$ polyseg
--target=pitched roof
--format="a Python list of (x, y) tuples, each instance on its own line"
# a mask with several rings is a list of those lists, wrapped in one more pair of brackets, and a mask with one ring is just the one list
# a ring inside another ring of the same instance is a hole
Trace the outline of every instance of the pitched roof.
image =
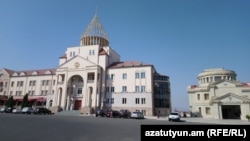
[(107, 68), (118, 68), (131, 67), (135, 67), (148, 66), (152, 66), (152, 64), (144, 64), (143, 62), (133, 61), (126, 61), (124, 62), (115, 62), (108, 66)]
[(99, 55), (108, 55), (106, 51), (102, 48), (99, 52)]
[(55, 74), (56, 70), (56, 68), (48, 69), (42, 69), (32, 70), (28, 70), (16, 71), (4, 68), (9, 75), (11, 76), (16, 73), (17, 73), (19, 77), (22, 72), (25, 76), (35, 75), (32, 73), (36, 72), (38, 76), (39, 75), (46, 75), (46, 71), (47, 73), (49, 70), (50, 74)]

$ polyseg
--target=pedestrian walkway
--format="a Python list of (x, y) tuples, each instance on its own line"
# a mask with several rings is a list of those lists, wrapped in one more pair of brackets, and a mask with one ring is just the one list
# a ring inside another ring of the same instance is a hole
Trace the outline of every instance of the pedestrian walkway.
[[(231, 119), (225, 119), (221, 120), (215, 119), (206, 118), (194, 117), (184, 117), (186, 118), (181, 118), (181, 121), (186, 122), (202, 123), (206, 123), (207, 125), (207, 123), (216, 124), (224, 124), (239, 125), (250, 125), (250, 122), (247, 120)], [(159, 118), (155, 117), (145, 116), (146, 119), (164, 120), (168, 121), (168, 118), (166, 117), (161, 117)]]

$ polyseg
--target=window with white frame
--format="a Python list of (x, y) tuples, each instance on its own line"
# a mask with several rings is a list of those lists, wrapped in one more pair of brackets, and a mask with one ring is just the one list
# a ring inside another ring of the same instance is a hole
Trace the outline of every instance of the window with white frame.
[(136, 72), (135, 75), (135, 79), (139, 79), (140, 77), (140, 73)]
[(110, 80), (110, 75), (108, 73), (106, 76), (106, 80)]
[(127, 79), (127, 73), (123, 73), (122, 76), (123, 79)]
[(141, 102), (142, 104), (146, 104), (146, 98), (141, 98)]
[(111, 87), (111, 92), (114, 92), (115, 90), (115, 88), (113, 87)]
[(115, 74), (111, 74), (111, 78), (109, 79), (114, 80)]
[(106, 92), (109, 92), (109, 87), (106, 87)]
[(135, 104), (139, 104), (140, 102), (140, 98), (135, 98)]
[(122, 104), (126, 104), (127, 102), (127, 98), (122, 98)]
[(141, 72), (141, 78), (145, 78), (145, 72)]
[(139, 86), (135, 86), (135, 92), (140, 92), (140, 87)]
[(141, 86), (141, 92), (145, 92), (145, 88), (146, 90), (145, 86)]
[(82, 88), (78, 88), (77, 90), (77, 94), (82, 94)]
[(127, 92), (127, 86), (122, 86), (122, 92)]
[(33, 91), (29, 91), (28, 94), (29, 96), (33, 96), (35, 93), (35, 91), (31, 90)]

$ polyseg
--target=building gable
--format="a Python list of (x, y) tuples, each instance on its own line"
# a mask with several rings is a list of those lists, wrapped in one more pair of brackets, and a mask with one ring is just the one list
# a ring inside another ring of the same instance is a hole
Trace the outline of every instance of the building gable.
[(250, 99), (249, 99), (245, 97), (240, 96), (232, 93), (227, 93), (229, 94), (226, 94), (222, 96), (215, 98), (210, 101), (210, 104), (217, 103), (221, 103), (223, 105), (237, 105), (243, 103), (250, 103)]
[(97, 66), (99, 64), (94, 63), (87, 59), (77, 55), (77, 56), (74, 57), (69, 60), (58, 67), (58, 69), (65, 68), (71, 69), (84, 68), (93, 66)]

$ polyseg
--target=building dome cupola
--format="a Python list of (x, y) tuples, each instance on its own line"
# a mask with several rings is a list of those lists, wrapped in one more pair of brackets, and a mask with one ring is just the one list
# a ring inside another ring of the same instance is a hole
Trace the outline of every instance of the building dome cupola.
[(81, 46), (96, 45), (100, 45), (101, 47), (105, 46), (109, 46), (109, 40), (107, 35), (99, 19), (96, 14), (95, 15), (88, 26), (83, 33), (81, 37), (80, 44)]

